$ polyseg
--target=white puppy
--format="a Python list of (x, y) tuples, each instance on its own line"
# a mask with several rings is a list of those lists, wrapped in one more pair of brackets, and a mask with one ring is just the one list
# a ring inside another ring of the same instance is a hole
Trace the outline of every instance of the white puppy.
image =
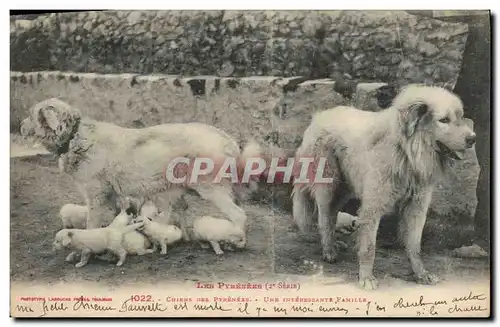
[(182, 233), (182, 237), (186, 242), (190, 241), (188, 232), (187, 231), (187, 224), (186, 219), (177, 219), (173, 220), (171, 214), (172, 208), (167, 208), (167, 212), (161, 210), (156, 206), (155, 202), (151, 200), (147, 200), (141, 207), (140, 211), (139, 216), (151, 218), (153, 220), (164, 225), (175, 225), (180, 228)]
[(195, 219), (193, 223), (193, 238), (198, 241), (208, 241), (217, 255), (221, 255), (224, 253), (220, 247), (219, 242), (227, 242), (241, 249), (246, 246), (246, 236), (243, 229), (232, 222), (228, 220), (209, 216), (203, 216)]
[(155, 221), (148, 217), (140, 216), (136, 218), (135, 222), (143, 223), (144, 227), (142, 231), (150, 240), (153, 244), (152, 252), (156, 251), (158, 244), (161, 248), (161, 254), (167, 254), (167, 245), (174, 243), (178, 241), (182, 238), (182, 234), (181, 229), (174, 225), (168, 225)]
[(359, 225), (358, 221), (358, 217), (345, 212), (339, 212), (337, 216), (336, 227), (335, 226), (336, 231), (340, 232), (344, 234), (350, 234), (354, 231), (356, 230)]
[(72, 228), (81, 229), (86, 229), (86, 224), (88, 211), (88, 207), (86, 206), (68, 203), (70, 204), (63, 205), (59, 213), (62, 223), (63, 228), (68, 229)]
[(143, 226), (143, 222), (134, 224), (119, 228), (120, 227), (109, 227), (90, 229), (63, 229), (56, 234), (53, 244), (53, 250), (61, 250), (65, 248), (70, 248), (82, 251), (80, 262), (75, 265), (75, 267), (80, 268), (86, 265), (92, 253), (100, 254), (106, 251), (108, 251), (118, 256), (119, 260), (116, 265), (119, 266), (123, 265), (127, 252), (123, 246), (123, 236), (127, 233)]
[[(125, 233), (123, 239), (123, 246), (127, 253), (133, 255), (143, 255), (152, 253), (156, 250), (150, 249), (151, 243), (147, 237), (141, 233), (136, 230), (132, 230), (132, 231)], [(112, 222), (108, 227), (113, 228), (122, 228), (126, 226), (132, 221), (133, 215), (130, 211), (126, 210), (122, 210), (115, 218)]]
[(144, 217), (148, 217), (154, 219), (159, 215), (160, 215), (160, 211), (153, 201), (151, 200), (147, 200), (141, 207), (139, 215)]

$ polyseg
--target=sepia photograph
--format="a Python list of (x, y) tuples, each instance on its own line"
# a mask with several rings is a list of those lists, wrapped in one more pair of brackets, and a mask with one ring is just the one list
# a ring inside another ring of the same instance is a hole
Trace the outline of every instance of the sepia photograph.
[(10, 11), (10, 317), (15, 318), (155, 317), (160, 318), (418, 318), (488, 318), (492, 316), (490, 191), (492, 66), (491, 11), (481, 10), (98, 10)]

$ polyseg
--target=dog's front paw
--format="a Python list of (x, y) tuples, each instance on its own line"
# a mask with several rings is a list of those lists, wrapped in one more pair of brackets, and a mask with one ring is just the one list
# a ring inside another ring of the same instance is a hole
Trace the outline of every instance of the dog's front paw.
[(365, 290), (374, 290), (378, 288), (378, 283), (377, 279), (373, 276), (368, 276), (370, 277), (360, 278), (359, 281), (359, 287)]
[(323, 254), (322, 257), (324, 261), (330, 263), (334, 263), (337, 259), (337, 254), (336, 250), (332, 249), (330, 250), (323, 250)]
[(219, 251), (217, 251), (215, 252), (217, 256), (221, 256), (225, 253), (221, 250)]
[(425, 271), (423, 274), (416, 276), (416, 282), (419, 284), (430, 285), (434, 285), (438, 283), (439, 281), (439, 277), (436, 275)]

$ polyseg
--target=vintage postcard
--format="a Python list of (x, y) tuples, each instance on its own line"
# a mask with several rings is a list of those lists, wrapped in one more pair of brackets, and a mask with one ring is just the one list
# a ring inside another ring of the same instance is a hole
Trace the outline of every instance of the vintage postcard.
[(10, 316), (17, 318), (82, 317), (297, 317), (301, 318), (408, 317), (490, 317), (490, 142), (491, 28), (489, 11), (317, 11), (220, 10), (208, 11), (140, 11), (10, 12)]

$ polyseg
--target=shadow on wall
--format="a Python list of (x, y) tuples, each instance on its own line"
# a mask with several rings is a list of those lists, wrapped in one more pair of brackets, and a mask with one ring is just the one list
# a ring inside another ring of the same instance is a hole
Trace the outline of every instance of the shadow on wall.
[(231, 76), (304, 76), (310, 78), (336, 78), (347, 74), (356, 80), (393, 82), (400, 81), (455, 85), (466, 40), (467, 25), (448, 23), (426, 17), (412, 15), (402, 11), (149, 11), (102, 11), (49, 14), (30, 20), (23, 19), (11, 20), (11, 70), (24, 72), (46, 70), (105, 73), (176, 74), (188, 76), (204, 75)]

